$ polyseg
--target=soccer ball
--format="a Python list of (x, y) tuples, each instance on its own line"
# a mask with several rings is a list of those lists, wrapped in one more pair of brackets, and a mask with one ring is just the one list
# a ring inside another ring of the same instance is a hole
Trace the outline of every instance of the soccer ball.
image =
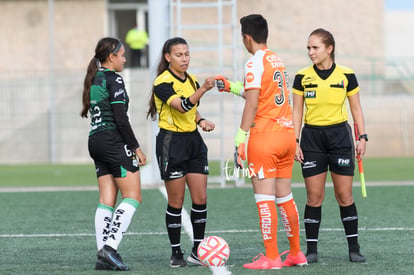
[(202, 263), (206, 266), (213, 266), (218, 267), (222, 266), (226, 263), (228, 259), (230, 254), (230, 250), (229, 246), (226, 241), (222, 238), (217, 236), (208, 236), (199, 244), (197, 252), (198, 256)]

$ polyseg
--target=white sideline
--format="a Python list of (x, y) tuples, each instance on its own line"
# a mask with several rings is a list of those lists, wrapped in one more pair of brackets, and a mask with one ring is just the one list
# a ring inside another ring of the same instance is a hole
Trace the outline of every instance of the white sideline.
[[(47, 233), (40, 233), (38, 234), (0, 234), (0, 238), (34, 238), (69, 237), (90, 237), (95, 236), (95, 233)], [(391, 232), (396, 231), (414, 231), (414, 227), (383, 227), (371, 228), (361, 227), (357, 230), (362, 231), (373, 231), (371, 232), (387, 231)], [(205, 232), (209, 234), (234, 233), (254, 233), (259, 232), (259, 230), (253, 229), (247, 229), (245, 230), (227, 230), (209, 231)], [(126, 232), (125, 235), (137, 236), (150, 235), (167, 235), (167, 232)], [(321, 228), (319, 231), (331, 232), (334, 231), (343, 231), (343, 228)], [(305, 230), (301, 228), (300, 232), (305, 232)], [(286, 230), (278, 230), (278, 232), (283, 232)]]
[[(34, 238), (57, 237), (88, 237), (95, 236), (95, 233), (41, 233), (37, 234), (0, 234), (0, 238)], [(377, 232), (381, 231), (383, 232), (387, 231), (391, 232), (396, 231), (414, 231), (414, 227), (394, 227), (372, 228), (360, 227), (358, 231)], [(254, 233), (261, 232), (258, 230), (249, 229), (245, 230), (228, 230), (210, 231), (206, 231), (206, 233), (211, 234), (234, 233)], [(125, 235), (141, 236), (142, 235), (167, 235), (167, 232), (126, 232)], [(339, 231), (343, 231), (343, 228), (320, 228), (320, 231), (328, 232)], [(282, 229), (277, 232), (285, 232)], [(304, 232), (304, 228), (299, 231)]]
[[(97, 184), (92, 186), (44, 186), (22, 187), (0, 187), (0, 193), (31, 192), (44, 192), (67, 191), (98, 191)], [(384, 182), (369, 181), (365, 182), (367, 187), (372, 186), (414, 186), (414, 181), (397, 181), (393, 182), (389, 181)], [(207, 188), (217, 188), (221, 189), (226, 188), (251, 188), (251, 184), (246, 184), (236, 187), (232, 185), (221, 187), (220, 185), (213, 183), (209, 183)], [(141, 185), (142, 189), (153, 189), (157, 188), (160, 189), (163, 185), (161, 181), (160, 183), (151, 185)], [(305, 188), (304, 183), (292, 183), (292, 188)], [(357, 187), (361, 185), (358, 181), (354, 181), (353, 186)], [(326, 187), (332, 187), (332, 182), (327, 182)]]

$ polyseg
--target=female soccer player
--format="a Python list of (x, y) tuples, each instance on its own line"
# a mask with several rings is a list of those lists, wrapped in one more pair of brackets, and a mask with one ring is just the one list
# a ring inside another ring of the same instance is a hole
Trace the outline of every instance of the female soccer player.
[[(122, 71), (126, 60), (124, 56), (125, 50), (121, 42), (116, 38), (106, 37), (98, 41), (95, 50), (95, 55), (90, 61), (84, 81), (83, 98), (83, 107), (80, 115), (86, 118), (90, 114), (91, 120), (88, 146), (90, 155), (94, 161), (98, 180), (99, 192), (99, 202), (95, 216), (95, 226), (98, 251), (95, 269), (124, 270), (129, 270), (128, 266), (124, 264), (117, 251), (124, 234), (127, 230), (134, 213), (141, 202), (141, 195), (139, 165), (146, 164), (146, 155), (142, 152), (129, 122), (127, 114), (129, 100), (122, 77), (116, 73)], [(123, 199), (114, 211), (119, 189)]]
[(207, 177), (208, 171), (207, 148), (197, 129), (197, 124), (204, 131), (212, 131), (215, 127), (214, 123), (203, 118), (198, 111), (197, 107), (202, 96), (209, 90), (215, 86), (215, 77), (207, 77), (201, 88), (194, 75), (187, 72), (189, 66), (190, 54), (187, 42), (182, 38), (176, 37), (168, 40), (164, 43), (150, 100), (147, 116), (155, 120), (158, 114), (158, 123), (160, 130), (156, 139), (156, 151), (161, 177), (164, 181), (168, 196), (168, 204), (166, 212), (166, 224), (172, 251), (170, 262), (170, 267), (183, 267), (187, 265), (183, 257), (180, 241), (181, 225), (181, 213), (184, 199), (186, 183), (190, 192), (192, 202), (191, 217), (194, 239), (194, 243), (191, 254), (186, 258), (190, 263), (202, 265), (197, 256), (198, 245), (204, 238), (207, 213)]
[[(307, 264), (306, 258), (300, 248), (298, 211), (291, 190), (291, 178), (295, 153), (295, 135), (292, 120), (292, 109), (289, 103), (289, 91), (287, 85), (287, 74), (285, 66), (278, 55), (268, 49), (267, 45), (268, 29), (267, 21), (261, 15), (253, 14), (240, 18), (243, 41), (245, 47), (252, 56), (245, 65), (244, 89), (239, 83), (231, 83), (221, 76), (217, 76), (218, 84), (221, 82), (225, 85), (219, 89), (243, 96), (246, 100), (239, 130), (235, 139), (236, 153), (240, 158), (245, 159), (245, 147), (247, 132), (250, 132), (247, 151), (248, 167), (250, 171), (260, 223), (261, 230), (266, 254), (259, 254), (252, 263), (248, 263), (243, 266), (249, 269), (279, 269), (283, 266), (302, 266)], [(276, 205), (279, 209), (290, 245), (290, 252), (283, 263), (278, 250), (277, 233), (278, 215)]]
[[(356, 153), (361, 159), (364, 155), (368, 138), (365, 132), (364, 120), (359, 97), (359, 88), (356, 76), (352, 70), (335, 63), (335, 43), (333, 35), (324, 29), (316, 29), (310, 34), (307, 47), (309, 56), (313, 65), (299, 71), (295, 77), (293, 87), (293, 113), (295, 132), (298, 133), (295, 159), (300, 162), (307, 192), (307, 201), (305, 209), (304, 218), (307, 242), (307, 258), (309, 263), (317, 262), (317, 246), (319, 230), (321, 219), (321, 207), (325, 194), (325, 185), (328, 167), (331, 173), (336, 199), (339, 205), (341, 217), (348, 243), (350, 262), (365, 262), (365, 258), (360, 252), (360, 247), (358, 243), (358, 218), (357, 211), (352, 194), (352, 185), (354, 170), (355, 151), (351, 128), (348, 123), (348, 117), (345, 103), (347, 98), (348, 100), (353, 119), (357, 124), (359, 133), (365, 133), (360, 136), (360, 142), (356, 148)], [(305, 117), (299, 145), (299, 134), (301, 130), (304, 104), (306, 105)]]

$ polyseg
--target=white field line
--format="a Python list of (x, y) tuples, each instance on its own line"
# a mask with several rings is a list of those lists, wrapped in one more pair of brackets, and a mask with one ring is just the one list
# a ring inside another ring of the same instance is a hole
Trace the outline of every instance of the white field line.
[[(30, 192), (46, 192), (69, 191), (98, 191), (98, 186), (41, 186), (39, 187), (0, 187), (0, 193)], [(375, 182), (367, 181), (366, 186), (414, 186), (414, 181), (410, 181), (380, 182)], [(218, 188), (222, 189), (225, 188), (251, 188), (251, 184), (247, 183), (243, 185), (235, 187), (234, 185), (230, 185), (222, 187), (218, 184), (213, 183), (209, 183), (208, 187), (209, 189)], [(142, 185), (142, 189), (161, 189), (163, 185), (161, 183), (158, 185)], [(304, 183), (292, 183), (292, 188), (303, 188), (305, 187)], [(354, 188), (360, 186), (360, 182), (356, 181), (353, 184)], [(328, 187), (332, 187), (332, 183), (327, 181), (326, 186)]]
[[(41, 233), (37, 234), (0, 234), (0, 238), (30, 238), (65, 237), (88, 237), (95, 236), (95, 233)], [(408, 231), (414, 231), (414, 228), (408, 227), (395, 227), (373, 228), (369, 228), (363, 227), (358, 229), (361, 231), (369, 232)], [(240, 233), (258, 233), (261, 231), (250, 229), (244, 230), (224, 230), (210, 231), (206, 231), (207, 234), (217, 234)], [(124, 235), (138, 236), (149, 235), (167, 235), (167, 231), (163, 232), (128, 232)], [(339, 231), (343, 231), (343, 228), (320, 228), (320, 231), (330, 232)], [(278, 232), (284, 232), (284, 230), (278, 230)], [(304, 233), (304, 228), (300, 230)]]

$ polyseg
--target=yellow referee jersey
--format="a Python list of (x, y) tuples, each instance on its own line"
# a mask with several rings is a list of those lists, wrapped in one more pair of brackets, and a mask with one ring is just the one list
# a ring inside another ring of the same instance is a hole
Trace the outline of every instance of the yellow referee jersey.
[(320, 70), (314, 65), (298, 71), (295, 77), (292, 92), (298, 95), (303, 96), (306, 108), (304, 120), (305, 124), (317, 126), (325, 126), (332, 125), (344, 122), (348, 120), (347, 108), (345, 103), (347, 97), (351, 96), (359, 92), (359, 87), (355, 73), (350, 69), (333, 63), (332, 69), (326, 70)]
[(163, 129), (175, 132), (191, 132), (195, 131), (197, 127), (196, 122), (196, 114), (198, 102), (192, 109), (185, 113), (181, 113), (170, 105), (173, 100), (177, 98), (186, 98), (192, 95), (199, 86), (196, 78), (191, 74), (186, 74), (186, 79), (183, 80), (174, 75), (170, 70), (166, 70), (155, 79), (154, 84), (154, 98), (157, 111), (159, 115), (159, 121), (158, 126)]

